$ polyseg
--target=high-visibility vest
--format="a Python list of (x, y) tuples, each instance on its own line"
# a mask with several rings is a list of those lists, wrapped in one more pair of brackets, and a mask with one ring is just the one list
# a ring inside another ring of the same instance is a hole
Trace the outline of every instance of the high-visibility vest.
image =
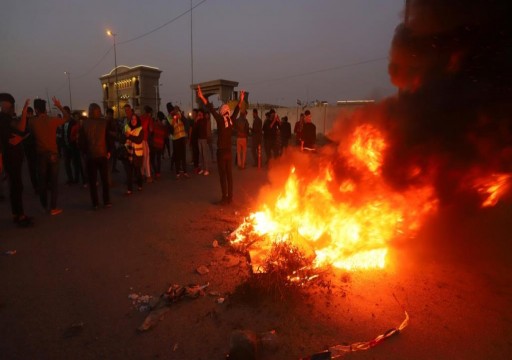
[[(127, 139), (125, 145), (127, 149), (129, 154), (142, 157), (143, 155), (143, 143), (137, 144)], [(142, 127), (138, 127), (134, 129), (130, 129), (129, 125), (125, 125), (125, 130), (124, 132), (132, 136), (138, 136), (142, 130)]]

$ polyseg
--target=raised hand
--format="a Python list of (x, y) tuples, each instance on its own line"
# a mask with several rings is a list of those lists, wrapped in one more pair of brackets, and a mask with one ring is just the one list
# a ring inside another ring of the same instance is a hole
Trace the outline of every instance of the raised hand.
[(53, 102), (56, 107), (60, 109), (62, 106), (61, 102), (54, 96), (53, 95), (52, 100)]
[(197, 91), (197, 95), (203, 102), (205, 104), (207, 103), (206, 99), (205, 99), (201, 89), (199, 85), (198, 86)]

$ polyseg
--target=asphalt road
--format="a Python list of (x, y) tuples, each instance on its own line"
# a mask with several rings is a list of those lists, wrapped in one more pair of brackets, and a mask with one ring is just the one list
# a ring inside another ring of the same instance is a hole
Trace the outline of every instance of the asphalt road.
[[(123, 197), (122, 174), (115, 174), (111, 209), (90, 210), (89, 191), (78, 186), (60, 185), (59, 205), (65, 211), (59, 216), (44, 215), (26, 182), (25, 201), (27, 213), (35, 216), (36, 226), (21, 230), (11, 224), (7, 202), (0, 203), (0, 306), (0, 359), (223, 359), (228, 350), (230, 333), (236, 329), (250, 329), (256, 332), (276, 330), (279, 338), (278, 351), (263, 354), (263, 359), (296, 359), (337, 344), (369, 340), (402, 322), (404, 306), (412, 319), (402, 333), (369, 350), (347, 355), (347, 359), (512, 359), (512, 268), (511, 234), (512, 204), (504, 203), (484, 211), (449, 208), (430, 220), (416, 238), (393, 246), (390, 264), (385, 270), (332, 274), (332, 288), (311, 289), (282, 302), (266, 297), (251, 298), (237, 292), (236, 287), (248, 277), (243, 262), (237, 267), (222, 266), (222, 258), (229, 250), (222, 242), (223, 234), (234, 229), (255, 206), (258, 190), (269, 181), (266, 170), (251, 169), (235, 170), (235, 204), (229, 207), (211, 205), (220, 196), (217, 173), (176, 181), (169, 171), (167, 159), (161, 181), (145, 185), (143, 191), (128, 197)], [(177, 303), (152, 330), (141, 334), (135, 331), (147, 315), (136, 310), (127, 295), (134, 293), (158, 296), (171, 284), (210, 283), (210, 289), (229, 299), (223, 305), (216, 302), (218, 296), (207, 296)], [(207, 266), (211, 273), (201, 276), (195, 271), (201, 265)], [(221, 241), (221, 248), (211, 247), (214, 240)], [(15, 255), (4, 255), (6, 250), (16, 250)]]

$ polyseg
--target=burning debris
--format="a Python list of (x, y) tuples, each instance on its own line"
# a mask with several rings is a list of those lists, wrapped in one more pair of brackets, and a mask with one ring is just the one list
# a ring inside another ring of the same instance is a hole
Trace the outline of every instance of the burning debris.
[[(338, 146), (337, 153), (331, 152), (330, 156), (324, 155), (317, 167), (310, 168), (292, 167), (281, 193), (265, 199), (261, 210), (249, 215), (230, 238), (232, 246), (250, 254), (252, 268), (255, 273), (271, 273), (288, 282), (303, 282), (316, 276), (320, 269), (330, 266), (346, 270), (380, 268), (385, 266), (389, 243), (396, 238), (413, 236), (426, 216), (435, 211), (437, 204), (432, 186), (426, 184), (398, 192), (388, 185), (382, 177), (381, 168), (387, 142), (382, 132), (368, 123), (355, 128), (348, 140)], [(297, 160), (304, 162), (298, 154)]]
[[(275, 186), (261, 196), (259, 210), (251, 213), (231, 236), (231, 245), (249, 252), (253, 272), (272, 272), (289, 281), (295, 276), (297, 271), (317, 269), (326, 266), (350, 270), (359, 269), (384, 268), (391, 243), (397, 239), (413, 237), (427, 217), (435, 213), (440, 205), (476, 200), (480, 207), (494, 206), (509, 190), (512, 159), (512, 71), (510, 65), (512, 61), (512, 27), (506, 16), (506, 6), (504, 1), (484, 1), (456, 2), (436, 0), (412, 0), (407, 2), (406, 20), (397, 27), (390, 54), (389, 72), (393, 83), (399, 87), (398, 94), (379, 103), (362, 108), (348, 118), (340, 119), (329, 136), (332, 142), (316, 154), (290, 154), (291, 163), (277, 164), (270, 176)], [(292, 170), (283, 176), (282, 167)], [(283, 184), (278, 174), (286, 179)]]

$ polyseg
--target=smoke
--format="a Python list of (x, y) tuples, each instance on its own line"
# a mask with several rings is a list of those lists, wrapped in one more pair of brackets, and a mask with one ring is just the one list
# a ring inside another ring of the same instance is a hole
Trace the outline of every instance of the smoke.
[[(512, 105), (512, 37), (511, 22), (507, 20), (508, 8), (506, 1), (478, 0), (413, 0), (407, 2), (404, 22), (397, 26), (390, 53), (389, 73), (392, 81), (399, 89), (399, 94), (378, 104), (378, 122), (388, 131), (390, 144), (383, 167), (383, 173), (389, 182), (398, 188), (407, 187), (419, 182), (429, 181), (435, 184), (439, 197), (448, 202), (462, 189), (461, 185), (470, 174), (478, 175), (509, 171), (512, 163), (512, 134), (511, 129)], [(365, 109), (358, 117), (369, 118), (368, 113), (375, 118), (376, 109)]]

